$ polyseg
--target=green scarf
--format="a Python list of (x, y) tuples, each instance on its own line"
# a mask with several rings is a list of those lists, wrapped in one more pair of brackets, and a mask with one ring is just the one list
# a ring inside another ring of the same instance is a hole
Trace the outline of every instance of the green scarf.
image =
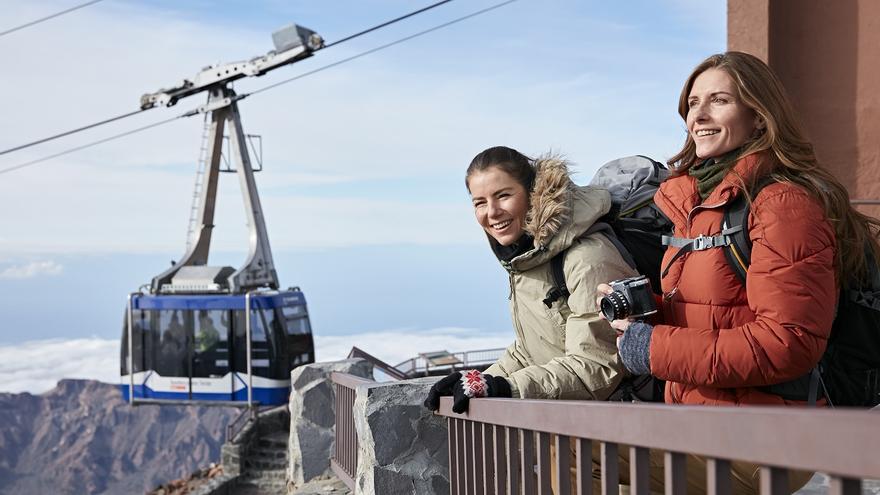
[(736, 162), (736, 156), (742, 151), (738, 148), (725, 154), (718, 158), (711, 158), (706, 160), (701, 163), (691, 167), (688, 172), (689, 175), (696, 178), (698, 192), (702, 200), (705, 200), (712, 192)]

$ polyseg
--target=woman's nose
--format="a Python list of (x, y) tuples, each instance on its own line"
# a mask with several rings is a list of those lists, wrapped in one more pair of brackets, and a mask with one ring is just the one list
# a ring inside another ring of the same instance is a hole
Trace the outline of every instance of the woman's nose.
[(690, 111), (692, 117), (694, 121), (704, 121), (708, 116), (707, 107), (705, 103), (699, 103), (692, 107)]
[(495, 216), (501, 210), (499, 206), (496, 202), (492, 201), (490, 201), (487, 205), (487, 215), (491, 218)]

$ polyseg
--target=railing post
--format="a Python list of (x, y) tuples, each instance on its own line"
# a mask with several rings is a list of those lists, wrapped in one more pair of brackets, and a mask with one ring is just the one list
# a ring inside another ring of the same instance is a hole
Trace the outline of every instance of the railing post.
[(764, 466), (760, 468), (760, 491), (761, 495), (786, 495), (789, 493), (788, 486), (788, 473), (787, 469)]
[(709, 495), (731, 495), (731, 472), (730, 474), (731, 465), (730, 461), (721, 459), (708, 459), (707, 464), (707, 487)]

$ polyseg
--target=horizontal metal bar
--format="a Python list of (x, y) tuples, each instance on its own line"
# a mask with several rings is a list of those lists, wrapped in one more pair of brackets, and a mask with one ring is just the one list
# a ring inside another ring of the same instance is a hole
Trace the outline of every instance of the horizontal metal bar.
[(880, 205), (880, 200), (872, 199), (851, 199), (850, 202), (853, 205)]
[(360, 385), (369, 384), (376, 384), (374, 380), (340, 372), (331, 372), (331, 382), (350, 388), (355, 388)]
[(804, 470), (828, 472), (841, 476), (856, 478), (880, 478), (880, 463), (855, 445), (880, 445), (880, 413), (864, 410), (834, 410), (787, 407), (719, 407), (652, 405), (587, 401), (533, 400), (493, 398), (471, 399), (467, 415), (451, 413), (452, 397), (442, 397), (439, 414), (498, 425), (662, 450), (695, 454), (708, 457), (746, 461), (761, 465), (772, 465)]
[[(191, 405), (206, 406), (229, 407), (235, 407), (248, 408), (249, 404), (245, 401), (209, 400), (172, 399), (162, 399), (136, 398), (132, 402), (133, 406), (144, 405)], [(257, 407), (260, 403), (253, 400), (252, 405)]]

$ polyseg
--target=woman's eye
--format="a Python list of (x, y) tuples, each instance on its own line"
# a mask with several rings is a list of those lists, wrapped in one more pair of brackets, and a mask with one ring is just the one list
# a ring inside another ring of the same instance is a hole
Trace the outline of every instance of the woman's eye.
[(712, 99), (714, 103), (723, 104), (727, 103), (729, 101), (725, 98), (721, 97), (716, 97)]

